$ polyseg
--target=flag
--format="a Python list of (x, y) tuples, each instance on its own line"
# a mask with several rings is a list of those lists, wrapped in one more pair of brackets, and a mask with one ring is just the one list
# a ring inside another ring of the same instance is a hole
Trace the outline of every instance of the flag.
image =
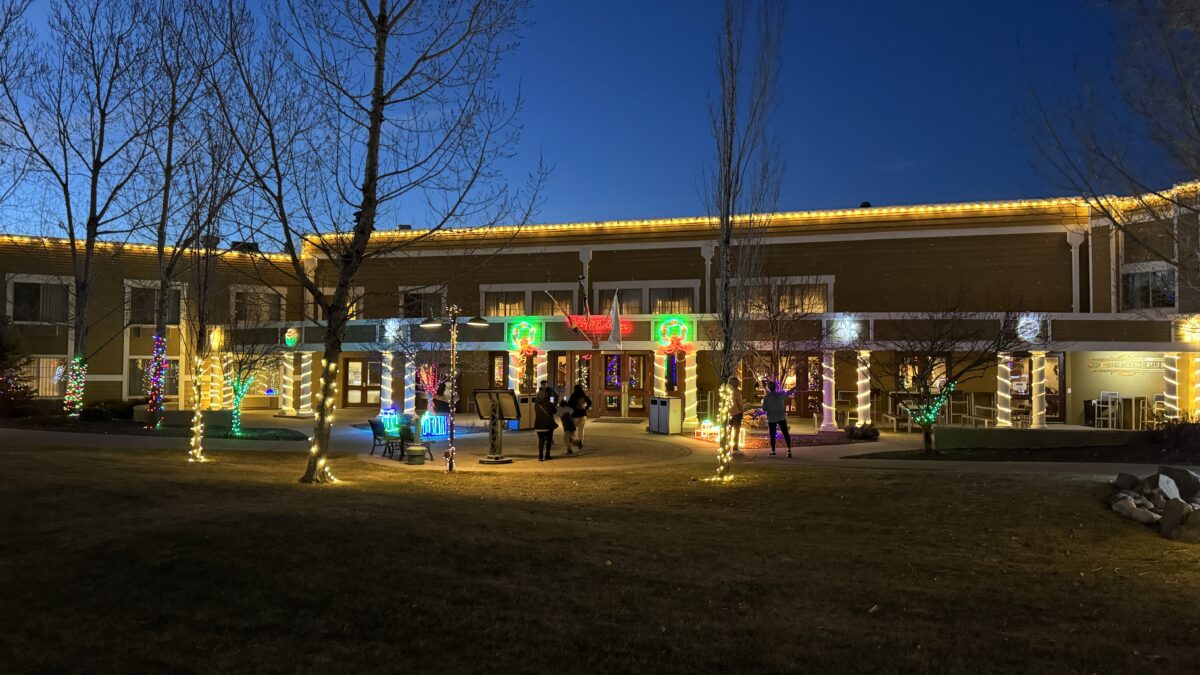
[(622, 342), (620, 322), (619, 299), (619, 291), (614, 290), (614, 296), (610, 313), (611, 327), (608, 342), (612, 343), (618, 349), (622, 348)]

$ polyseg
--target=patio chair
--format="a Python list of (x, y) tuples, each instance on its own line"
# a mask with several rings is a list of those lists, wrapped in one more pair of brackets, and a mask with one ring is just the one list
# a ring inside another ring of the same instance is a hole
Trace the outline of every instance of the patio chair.
[(397, 447), (401, 449), (401, 456), (403, 456), (403, 446), (401, 438), (389, 437), (381, 421), (377, 419), (371, 419), (367, 420), (372, 432), (372, 445), (370, 453), (372, 456), (376, 448), (382, 447), (381, 456), (386, 457), (392, 457)]
[(1095, 403), (1095, 428), (1112, 429), (1121, 428), (1121, 400), (1118, 392), (1101, 391), (1100, 396)]

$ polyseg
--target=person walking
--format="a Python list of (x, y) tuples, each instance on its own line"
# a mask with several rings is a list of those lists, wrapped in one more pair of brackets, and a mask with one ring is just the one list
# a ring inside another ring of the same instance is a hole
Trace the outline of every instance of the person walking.
[(764, 386), (766, 393), (763, 399), (762, 408), (766, 414), (768, 424), (771, 450), (769, 456), (776, 457), (776, 428), (780, 430), (787, 446), (787, 458), (792, 458), (792, 450), (789, 431), (786, 416), (786, 397), (789, 392), (779, 392), (777, 382), (764, 380)]
[(574, 431), (572, 438), (577, 448), (582, 449), (584, 429), (588, 420), (588, 413), (593, 404), (582, 385), (577, 383), (567, 401), (567, 407), (571, 408)]
[(744, 402), (739, 378), (735, 377), (731, 377), (727, 382), (732, 389), (732, 398), (729, 415), (727, 423), (733, 434), (732, 441), (732, 454), (737, 455), (741, 455), (740, 440), (740, 435), (742, 424), (744, 417)]
[(555, 406), (544, 389), (538, 396), (535, 402), (535, 428), (538, 438), (539, 461), (546, 461), (551, 459), (551, 451), (553, 443), (553, 432), (558, 426), (555, 420)]

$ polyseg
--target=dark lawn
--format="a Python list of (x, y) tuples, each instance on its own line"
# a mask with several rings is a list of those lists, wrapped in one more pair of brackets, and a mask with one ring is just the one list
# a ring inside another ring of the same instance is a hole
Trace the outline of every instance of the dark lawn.
[(444, 475), (337, 459), (332, 470), (346, 482), (325, 488), (299, 485), (302, 458), (279, 453), (213, 453), (217, 462), (188, 466), (180, 453), (5, 449), (0, 501), (5, 517), (0, 528), (0, 670), (327, 672), (399, 671), (594, 672), (846, 670), (1059, 671), (1194, 671), (1200, 662), (1200, 549), (1168, 541), (1115, 515), (1100, 501), (1109, 489), (1097, 483), (952, 473), (801, 467), (748, 468), (727, 486), (689, 480), (695, 470), (685, 465), (623, 473), (505, 473)]
[(1171, 450), (1153, 446), (1120, 445), (1116, 446), (1094, 446), (1024, 449), (958, 449), (927, 452), (919, 450), (907, 450), (848, 455), (845, 459), (875, 459), (920, 460), (1026, 462), (1030, 461), (1104, 463), (1177, 464), (1193, 465), (1200, 464), (1200, 448), (1180, 449)]
[[(170, 426), (164, 425), (156, 429), (146, 429), (143, 423), (127, 419), (115, 419), (107, 421), (94, 421), (82, 420), (64, 415), (46, 415), (23, 418), (0, 419), (0, 426), (27, 429), (40, 429), (91, 434), (124, 435), (159, 437), (191, 437), (191, 426)], [(242, 440), (302, 441), (308, 440), (308, 435), (299, 431), (283, 428), (260, 428), (244, 427), (242, 435), (235, 438)], [(205, 436), (211, 438), (231, 438), (228, 427), (209, 425), (205, 429)]]

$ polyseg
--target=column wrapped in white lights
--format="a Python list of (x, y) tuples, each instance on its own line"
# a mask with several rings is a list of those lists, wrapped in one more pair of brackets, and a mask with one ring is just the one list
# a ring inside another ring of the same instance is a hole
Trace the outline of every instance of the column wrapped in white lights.
[(414, 360), (406, 355), (403, 370), (403, 413), (410, 414), (415, 414), (417, 382), (416, 381), (416, 369)]
[(222, 359), (222, 397), (221, 410), (231, 410), (234, 406), (234, 400), (233, 383), (234, 379), (233, 364), (233, 354), (225, 353)]
[(996, 427), (1012, 427), (1011, 415), (1012, 411), (1011, 402), (1011, 353), (999, 353), (997, 359)]
[(313, 374), (312, 372), (312, 352), (302, 352), (300, 356), (300, 371), (299, 402), (297, 414), (303, 416), (313, 416), (312, 399)]
[(823, 351), (822, 356), (822, 423), (819, 431), (837, 431), (835, 415), (835, 363), (836, 351)]
[(1035, 429), (1046, 428), (1046, 402), (1045, 351), (1032, 351), (1031, 356), (1031, 409), (1030, 428)]
[(539, 351), (535, 358), (536, 383), (539, 387), (541, 382), (548, 379), (548, 354), (544, 351)]
[(653, 386), (654, 396), (659, 397), (665, 397), (667, 394), (667, 369), (668, 355), (659, 353), (654, 353), (654, 369)]
[(1164, 415), (1166, 419), (1176, 420), (1180, 417), (1179, 394), (1179, 352), (1164, 352), (1163, 356), (1164, 376), (1164, 400), (1165, 406)]
[(857, 403), (858, 427), (872, 423), (871, 406), (870, 365), (870, 350), (859, 350), (857, 354)]
[(1192, 394), (1191, 419), (1196, 420), (1200, 410), (1200, 355), (1194, 353), (1189, 355), (1192, 365)]
[(521, 394), (521, 388), (524, 378), (524, 373), (527, 361), (526, 357), (519, 352), (509, 350), (509, 371), (508, 376), (509, 382), (509, 386), (516, 394)]
[(697, 415), (698, 396), (697, 387), (697, 373), (698, 369), (696, 363), (697, 356), (693, 354), (688, 356), (686, 360), (678, 360), (676, 365), (684, 371), (684, 424), (698, 424)]
[(210, 409), (217, 410), (221, 409), (221, 386), (220, 388), (221, 376), (220, 372), (221, 366), (221, 355), (213, 353), (209, 356), (208, 371), (208, 405)]
[(295, 357), (294, 353), (286, 352), (282, 360), (282, 368), (283, 372), (282, 379), (281, 414), (287, 416), (294, 416), (296, 413), (296, 390), (294, 380), (295, 372)]
[(393, 408), (393, 372), (395, 361), (395, 352), (385, 351), (381, 353), (380, 401), (380, 412), (389, 410)]

